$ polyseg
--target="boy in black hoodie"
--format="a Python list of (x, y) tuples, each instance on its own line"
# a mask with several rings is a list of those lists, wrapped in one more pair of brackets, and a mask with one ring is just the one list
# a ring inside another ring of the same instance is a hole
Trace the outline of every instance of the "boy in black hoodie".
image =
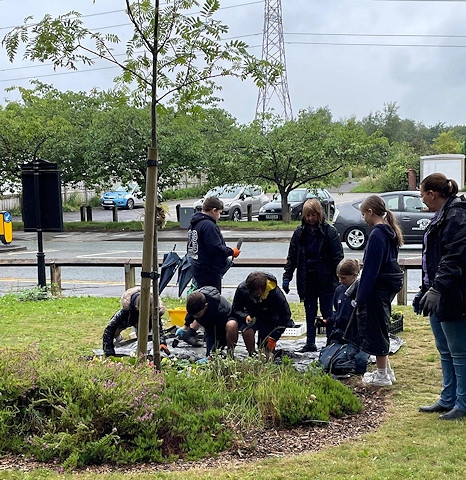
[(235, 319), (230, 319), (231, 305), (218, 291), (215, 287), (208, 286), (196, 290), (188, 295), (186, 304), (187, 314), (185, 320), (185, 326), (191, 325), (193, 321), (197, 321), (204, 329), (206, 344), (206, 355), (208, 359), (212, 352), (227, 345), (229, 355), (233, 356), (238, 337), (238, 324)]
[[(241, 252), (237, 247), (231, 248), (226, 246), (224, 239), (216, 222), (220, 217), (223, 207), (223, 202), (217, 197), (209, 197), (204, 200), (201, 212), (195, 212), (191, 219), (188, 234), (187, 253), (190, 259), (193, 276), (193, 282), (198, 289), (207, 286), (214, 287), (220, 294), (223, 274), (229, 269), (231, 261), (229, 257), (237, 258)], [(176, 339), (180, 339), (194, 346), (198, 346), (198, 341), (196, 334), (200, 324), (194, 320), (191, 325), (185, 325), (176, 331)], [(179, 343), (175, 339), (174, 346)]]
[(223, 202), (217, 197), (208, 197), (203, 204), (201, 212), (195, 212), (192, 217), (188, 234), (187, 252), (190, 258), (194, 281), (198, 289), (204, 286), (214, 286), (221, 294), (221, 281), (224, 274), (228, 268), (230, 262), (228, 257), (236, 258), (240, 253), (240, 249), (227, 247), (216, 221), (217, 222), (223, 209)]

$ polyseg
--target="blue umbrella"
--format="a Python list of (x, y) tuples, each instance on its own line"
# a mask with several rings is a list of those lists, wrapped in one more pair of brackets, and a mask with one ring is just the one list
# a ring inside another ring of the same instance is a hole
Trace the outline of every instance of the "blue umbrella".
[(181, 260), (180, 265), (179, 263), (178, 272), (179, 298), (182, 294), (186, 288), (189, 282), (193, 277), (190, 258), (187, 253)]
[(159, 282), (159, 293), (161, 293), (168, 284), (174, 275), (176, 270), (179, 266), (181, 262), (181, 259), (175, 251), (176, 244), (173, 249), (173, 250), (164, 255), (164, 260), (161, 266), (161, 270)]

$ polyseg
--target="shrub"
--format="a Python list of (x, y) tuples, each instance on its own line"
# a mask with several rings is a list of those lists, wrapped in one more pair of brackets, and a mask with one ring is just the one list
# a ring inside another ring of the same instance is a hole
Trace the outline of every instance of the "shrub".
[(79, 209), (83, 202), (83, 197), (81, 193), (79, 192), (72, 192), (66, 202), (67, 203), (63, 203), (62, 208), (64, 212), (71, 212), (79, 210)]
[(243, 362), (217, 358), (204, 366), (174, 359), (165, 359), (162, 372), (156, 372), (144, 362), (128, 359), (75, 358), (72, 353), (41, 350), (36, 344), (27, 348), (0, 350), (0, 453), (29, 454), (41, 461), (59, 460), (66, 469), (101, 463), (126, 464), (141, 462), (162, 462), (177, 458), (196, 459), (218, 453), (228, 448), (243, 429), (270, 426), (280, 427), (329, 420), (330, 415), (338, 416), (361, 411), (361, 404), (351, 391), (315, 367), (302, 374), (286, 361), (279, 365), (252, 358)]

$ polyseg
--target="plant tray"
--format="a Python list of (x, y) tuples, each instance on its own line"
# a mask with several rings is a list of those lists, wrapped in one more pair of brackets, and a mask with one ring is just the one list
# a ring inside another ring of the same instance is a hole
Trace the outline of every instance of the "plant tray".
[(306, 328), (306, 324), (304, 323), (302, 324), (295, 324), (295, 326), (286, 328), (282, 336), (285, 337), (299, 337), (305, 333), (307, 329)]
[(390, 322), (389, 329), (389, 333), (394, 334), (398, 333), (403, 331), (403, 327), (404, 317), (402, 314), (401, 317), (395, 320), (392, 318)]

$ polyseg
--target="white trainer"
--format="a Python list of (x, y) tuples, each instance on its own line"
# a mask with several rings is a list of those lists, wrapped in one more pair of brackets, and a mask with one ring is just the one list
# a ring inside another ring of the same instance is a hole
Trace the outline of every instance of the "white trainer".
[(380, 374), (377, 370), (373, 372), (366, 372), (362, 378), (362, 381), (364, 384), (376, 386), (391, 386), (392, 382), (388, 373), (386, 374)]
[(392, 383), (394, 383), (396, 382), (396, 378), (394, 370), (389, 367), (387, 370), (389, 377)]

